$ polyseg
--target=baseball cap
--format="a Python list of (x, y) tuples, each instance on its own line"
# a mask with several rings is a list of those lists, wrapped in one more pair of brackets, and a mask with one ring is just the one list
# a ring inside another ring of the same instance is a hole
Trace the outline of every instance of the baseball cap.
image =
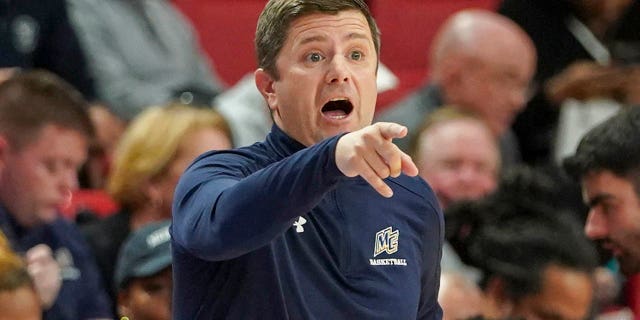
[(149, 224), (131, 234), (126, 240), (119, 253), (114, 279), (117, 291), (124, 288), (131, 279), (135, 278), (151, 276), (163, 270), (171, 265), (172, 260), (170, 246), (170, 236), (169, 231), (170, 221), (166, 221)]

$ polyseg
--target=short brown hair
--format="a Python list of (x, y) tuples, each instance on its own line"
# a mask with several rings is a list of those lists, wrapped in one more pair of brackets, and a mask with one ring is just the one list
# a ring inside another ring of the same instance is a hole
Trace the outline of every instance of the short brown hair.
[(89, 138), (93, 137), (93, 127), (87, 112), (87, 103), (78, 91), (59, 77), (47, 71), (28, 71), (19, 73), (0, 84), (0, 131), (15, 147), (20, 148), (35, 139), (41, 128), (50, 124), (77, 131)]
[(258, 62), (258, 66), (266, 71), (266, 72), (277, 80), (279, 76), (276, 66), (277, 57), (284, 44), (287, 37), (290, 24), (296, 19), (300, 17), (315, 13), (337, 14), (342, 11), (349, 10), (359, 10), (365, 17), (368, 23), (373, 39), (376, 52), (379, 58), (380, 42), (380, 32), (365, 2), (361, 0), (270, 0), (266, 5), (259, 18), (255, 38), (255, 44)]

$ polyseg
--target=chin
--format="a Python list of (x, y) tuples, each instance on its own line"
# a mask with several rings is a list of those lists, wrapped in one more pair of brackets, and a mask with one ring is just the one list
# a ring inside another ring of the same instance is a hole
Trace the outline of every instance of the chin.
[(350, 127), (341, 126), (339, 127), (334, 127), (326, 128), (326, 129), (322, 131), (322, 134), (323, 140), (328, 138), (333, 137), (339, 134), (352, 131), (348, 128)]
[(58, 213), (57, 210), (53, 209), (42, 209), (38, 215), (38, 219), (40, 223), (48, 223), (52, 222), (58, 217)]

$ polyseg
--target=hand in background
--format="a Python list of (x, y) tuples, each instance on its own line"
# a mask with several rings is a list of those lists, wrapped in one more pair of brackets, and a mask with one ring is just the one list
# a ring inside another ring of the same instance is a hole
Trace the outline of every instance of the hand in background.
[(27, 269), (33, 280), (36, 290), (40, 297), (41, 303), (44, 309), (50, 308), (54, 303), (57, 297), (62, 284), (61, 272), (60, 267), (56, 260), (54, 259), (52, 251), (50, 247), (44, 244), (40, 244), (27, 251), (26, 256)]
[(608, 66), (603, 66), (591, 61), (581, 61), (573, 64), (568, 67), (563, 71), (549, 80), (546, 84), (545, 91), (550, 100), (558, 104), (567, 99), (571, 98), (584, 101), (593, 98), (609, 98), (624, 104), (636, 104), (640, 103), (640, 93), (637, 92), (640, 88), (640, 65)]

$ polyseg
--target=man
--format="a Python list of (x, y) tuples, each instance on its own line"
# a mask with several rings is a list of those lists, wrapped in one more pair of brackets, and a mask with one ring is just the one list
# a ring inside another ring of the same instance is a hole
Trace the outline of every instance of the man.
[(256, 85), (267, 101), (275, 123), (265, 142), (236, 150), (206, 153), (187, 169), (175, 191), (172, 232), (174, 287), (173, 315), (175, 319), (213, 318), (242, 319), (440, 319), (441, 311), (437, 301), (443, 233), (443, 218), (433, 193), (422, 179), (410, 177), (418, 174), (412, 159), (393, 145), (392, 140), (406, 135), (406, 128), (393, 123), (371, 124), (376, 100), (376, 75), (379, 47), (378, 29), (364, 2), (359, 0), (276, 0), (268, 2), (258, 21), (256, 39), (259, 67), (255, 74)]
[(478, 250), (470, 250), (479, 253), (477, 259), (487, 259), (479, 265), (485, 275), (482, 285), (485, 297), (485, 316), (491, 319), (510, 317), (524, 319), (568, 319), (579, 320), (588, 318), (594, 293), (593, 274), (596, 262), (595, 252), (586, 238), (581, 238), (577, 232), (570, 232), (574, 227), (558, 218), (562, 216), (547, 215), (544, 222), (540, 217), (514, 217), (507, 221), (500, 221), (501, 226), (487, 227), (486, 234), (473, 239), (479, 243), (471, 245), (478, 247), (487, 246)]
[(564, 166), (567, 171), (581, 180), (584, 201), (590, 208), (585, 227), (587, 236), (597, 241), (615, 256), (619, 263), (621, 272), (628, 276), (640, 272), (640, 202), (640, 139), (640, 108), (633, 107), (618, 114), (591, 130), (582, 138), (575, 154), (564, 161)]
[[(465, 200), (477, 200), (493, 192), (498, 185), (498, 174), (500, 167), (500, 156), (497, 140), (488, 127), (483, 121), (474, 115), (451, 107), (444, 107), (435, 111), (428, 116), (411, 147), (411, 153), (422, 177), (428, 182), (435, 192), (441, 207), (444, 211), (453, 203)], [(458, 256), (449, 243), (445, 241), (441, 263), (442, 272), (458, 272), (477, 279), (477, 272), (461, 262)]]
[[(487, 123), (495, 136), (500, 138), (503, 162), (507, 165), (519, 161), (518, 145), (509, 129), (514, 118), (522, 108), (527, 99), (527, 89), (535, 68), (536, 56), (534, 46), (526, 34), (512, 21), (493, 12), (475, 9), (461, 11), (445, 21), (434, 40), (430, 60), (430, 83), (378, 117), (380, 121), (398, 122), (407, 126), (410, 133), (414, 134), (426, 115), (442, 105), (454, 105), (463, 110), (475, 113)], [(408, 147), (408, 139), (398, 141), (398, 145), (405, 151)]]
[(468, 215), (479, 217), (478, 222), (471, 228), (467, 229), (466, 251), (469, 255), (470, 264), (480, 269), (482, 273), (480, 284), (484, 295), (483, 314), (487, 319), (556, 319), (579, 320), (586, 319), (589, 314), (594, 291), (593, 274), (596, 263), (596, 253), (590, 242), (580, 231), (580, 225), (576, 220), (541, 202), (535, 202), (512, 197), (518, 194), (502, 188), (497, 194), (465, 207), (459, 206), (454, 209), (469, 211)]
[(58, 216), (57, 209), (67, 200), (71, 190), (77, 187), (77, 170), (87, 157), (88, 142), (93, 130), (85, 108), (86, 103), (80, 94), (54, 75), (44, 72), (31, 72), (18, 74), (0, 84), (0, 227), (14, 250), (24, 255), (45, 311), (44, 319), (87, 319), (110, 318), (109, 302), (96, 269), (94, 260), (76, 228)]
[(171, 258), (169, 227), (169, 220), (148, 224), (130, 235), (124, 244), (118, 256), (115, 275), (115, 286), (118, 291), (118, 312), (121, 317), (127, 317), (134, 320), (171, 320), (171, 295), (172, 291)]
[(497, 140), (484, 121), (473, 115), (451, 107), (444, 107), (433, 112), (427, 118), (412, 146), (412, 155), (422, 177), (431, 185), (437, 196), (441, 206), (444, 210), (453, 202), (463, 200), (473, 200), (478, 199), (494, 191), (497, 185), (498, 175), (500, 167), (500, 154)]

